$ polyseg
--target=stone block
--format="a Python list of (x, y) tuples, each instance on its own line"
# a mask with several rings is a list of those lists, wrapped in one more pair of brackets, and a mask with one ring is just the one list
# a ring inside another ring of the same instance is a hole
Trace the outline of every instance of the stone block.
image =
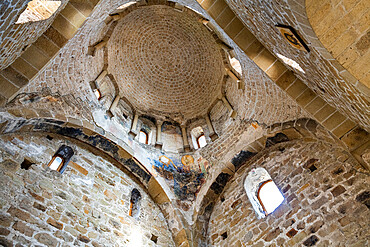
[(54, 219), (50, 217), (49, 218), (47, 221), (48, 224), (60, 230), (64, 229), (63, 228), (63, 224), (58, 222)]
[(7, 99), (11, 98), (19, 89), (18, 87), (14, 85), (8, 80), (0, 74), (0, 87), (2, 90), (0, 91), (0, 95), (6, 98)]
[(78, 29), (83, 24), (86, 19), (86, 17), (82, 14), (71, 4), (67, 4), (63, 10), (59, 13), (71, 23), (74, 24), (72, 25)]
[(233, 39), (244, 27), (244, 25), (238, 18), (234, 18), (230, 24), (223, 30), (228, 34), (229, 37)]
[(59, 242), (53, 237), (50, 234), (46, 233), (39, 233), (34, 236), (34, 237), (39, 243), (44, 244), (49, 247), (55, 247), (57, 246)]
[(212, 16), (212, 18), (216, 19), (225, 8), (228, 8), (228, 6), (224, 0), (216, 0), (212, 6), (208, 9), (208, 13)]
[(287, 232), (286, 235), (290, 238), (294, 237), (297, 233), (298, 231), (293, 228)]
[(346, 190), (343, 186), (339, 185), (335, 187), (331, 192), (332, 193), (334, 197), (336, 197), (345, 192)]
[(326, 119), (337, 110), (333, 107), (327, 104), (325, 104), (314, 116), (320, 123), (324, 121)]
[(306, 84), (301, 81), (301, 80), (297, 78), (298, 79), (294, 81), (294, 83), (289, 86), (286, 90), (287, 93), (294, 99), (298, 98), (307, 88)]
[[(222, 12), (216, 19), (217, 24), (221, 27), (224, 28), (230, 23), (235, 16), (234, 12), (227, 6), (226, 6)], [(239, 45), (238, 42), (237, 44)]]
[(13, 224), (13, 229), (29, 237), (33, 236), (34, 230), (28, 226), (23, 222), (19, 221), (16, 221), (14, 225)]
[(53, 42), (44, 35), (42, 35), (37, 39), (33, 45), (34, 45), (41, 51), (46, 55), (51, 58), (58, 52), (59, 52), (59, 47)]
[(356, 127), (356, 124), (350, 120), (348, 119), (347, 119), (344, 121), (331, 132), (337, 137), (340, 138), (351, 130)]
[(278, 60), (275, 60), (274, 64), (266, 71), (267, 75), (274, 81), (276, 81), (281, 75), (287, 71), (287, 69), (285, 65)]
[(243, 50), (249, 58), (253, 60), (265, 47), (256, 39), (255, 39), (252, 44), (249, 45), (246, 50)]
[(21, 74), (13, 68), (10, 66), (0, 71), (0, 74), (9, 81), (16, 86), (20, 88), (24, 86), (28, 83), (28, 79)]
[(52, 27), (60, 33), (64, 38), (68, 40), (72, 38), (76, 32), (77, 30), (77, 28), (70, 23), (66, 18), (61, 15), (58, 15), (55, 19), (52, 25)]
[(263, 49), (253, 60), (263, 71), (265, 71), (277, 60), (267, 49)]
[(288, 70), (283, 74), (276, 80), (276, 84), (281, 88), (284, 90), (290, 86), (296, 79), (296, 78), (292, 71)]
[(43, 35), (50, 40), (56, 45), (60, 48), (64, 46), (67, 43), (68, 39), (63, 36), (59, 31), (52, 27), (49, 27), (49, 28)]
[(346, 118), (346, 117), (342, 115), (342, 114), (337, 111), (333, 114), (326, 120), (322, 123), (324, 127), (325, 127), (330, 131), (331, 131), (342, 124)]
[(355, 150), (369, 140), (369, 133), (360, 127), (356, 127), (358, 128), (353, 129), (342, 137), (343, 138), (340, 138), (346, 145), (349, 149), (351, 151)]
[(50, 57), (47, 56), (35, 46), (33, 45), (27, 48), (27, 50), (23, 53), (22, 53), (21, 57), (27, 62), (31, 65), (38, 70), (40, 70), (49, 62), (50, 58)]

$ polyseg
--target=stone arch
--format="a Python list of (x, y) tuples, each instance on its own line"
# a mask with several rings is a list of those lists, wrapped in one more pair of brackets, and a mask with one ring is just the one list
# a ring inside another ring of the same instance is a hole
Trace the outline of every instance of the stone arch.
[[(0, 106), (4, 105), (15, 97), (20, 89), (27, 85), (31, 79), (35, 77), (74, 35), (83, 24), (98, 3), (98, 0), (86, 1), (61, 0), (61, 5), (51, 18), (39, 22), (19, 24), (15, 24), (17, 18), (27, 7), (29, 1), (18, 1), (15, 6), (11, 6), (9, 1), (1, 2), (0, 7), (6, 9), (15, 10), (10, 13), (11, 17), (6, 19), (12, 22), (4, 21), (0, 26), (1, 30), (0, 35), (0, 41), (14, 43), (9, 46), (3, 46), (13, 51), (5, 50), (4, 54), (12, 54), (0, 57), (5, 58), (0, 61), (0, 82), (4, 88), (0, 93)], [(11, 33), (14, 39), (2, 38), (6, 37)]]
[(280, 143), (290, 143), (293, 141), (301, 140), (307, 142), (316, 142), (318, 139), (328, 143), (336, 143), (340, 146), (344, 145), (334, 138), (320, 125), (315, 120), (305, 118), (283, 123), (277, 123), (267, 127), (267, 133), (260, 138), (249, 144), (233, 157), (230, 162), (225, 165), (214, 175), (212, 181), (202, 186), (207, 186), (204, 190), (203, 197), (198, 194), (199, 200), (197, 200), (198, 211), (194, 213), (193, 217), (194, 223), (192, 231), (193, 240), (195, 245), (204, 246), (207, 242), (207, 232), (209, 220), (216, 202), (222, 193), (226, 185), (235, 174), (238, 174), (238, 170), (246, 164), (264, 150), (271, 148)]
[[(318, 2), (310, 0), (306, 0), (305, 5), (306, 11), (305, 15), (312, 30), (320, 42), (323, 48), (327, 50), (333, 58), (357, 80), (356, 87), (360, 83), (370, 88), (370, 81), (365, 77), (369, 74), (370, 70), (366, 65), (369, 58), (369, 48), (370, 32), (369, 28), (366, 24), (367, 12), (370, 6), (368, 1), (353, 1), (349, 2), (345, 1), (338, 3), (327, 1)], [(354, 58), (350, 59), (350, 55)]]
[(8, 113), (1, 112), (0, 117), (0, 135), (22, 133), (49, 133), (58, 135), (78, 141), (82, 144), (101, 152), (109, 158), (115, 166), (130, 176), (135, 181), (143, 187), (153, 200), (158, 205), (166, 219), (174, 241), (178, 247), (185, 243), (189, 244), (188, 235), (185, 230), (184, 224), (187, 224), (177, 209), (173, 205), (169, 197), (163, 188), (160, 181), (151, 174), (132, 154), (132, 150), (122, 142), (116, 139), (112, 136), (98, 128), (91, 125), (85, 126), (71, 118), (69, 120), (53, 118), (34, 118), (28, 119), (15, 117)]

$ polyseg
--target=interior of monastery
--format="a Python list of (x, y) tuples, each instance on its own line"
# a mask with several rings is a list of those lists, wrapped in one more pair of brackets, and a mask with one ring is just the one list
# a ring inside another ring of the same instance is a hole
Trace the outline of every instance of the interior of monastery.
[(370, 0), (360, 0), (22, 0), (1, 0), (0, 8), (0, 246), (11, 247), (32, 246), (49, 247), (86, 246), (92, 247), (149, 246), (179, 247), (306, 246), (364, 247), (370, 244)]

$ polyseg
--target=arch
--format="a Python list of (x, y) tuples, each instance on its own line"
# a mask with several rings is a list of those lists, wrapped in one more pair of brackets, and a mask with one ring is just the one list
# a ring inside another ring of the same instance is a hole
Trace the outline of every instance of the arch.
[[(153, 176), (149, 172), (132, 154), (132, 150), (122, 142), (116, 140), (116, 142), (104, 136), (107, 133), (98, 133), (102, 131), (95, 127), (91, 128), (82, 126), (82, 123), (78, 119), (73, 119), (73, 123), (64, 119), (50, 118), (37, 118), (27, 119), (15, 117), (6, 112), (0, 112), (0, 135), (7, 134), (13, 134), (26, 132), (49, 133), (60, 135), (69, 138), (73, 139), (101, 152), (111, 159), (112, 163), (128, 175), (139, 184), (141, 184), (154, 201), (160, 208), (166, 218), (169, 228), (172, 232), (174, 243), (179, 246), (184, 243), (189, 243), (188, 236), (185, 227), (187, 224), (178, 210), (176, 210), (165, 191), (162, 187), (160, 182)], [(172, 219), (175, 218), (176, 222)]]
[(346, 1), (335, 3), (328, 1), (322, 1), (318, 4), (315, 0), (305, 0), (306, 13), (304, 13), (311, 27), (321, 44), (340, 65), (355, 77), (358, 82), (370, 88), (370, 81), (366, 77), (370, 72), (370, 68), (366, 66), (367, 62), (370, 58), (369, 48), (370, 32), (369, 26), (365, 24), (361, 25), (368, 17), (367, 13), (370, 6), (368, 1), (364, 0), (347, 2)]
[(238, 174), (239, 169), (256, 157), (264, 150), (273, 148), (280, 143), (285, 143), (287, 144), (297, 140), (304, 140), (307, 142), (316, 142), (317, 140), (321, 140), (327, 142), (331, 141), (342, 145), (337, 139), (332, 138), (330, 134), (320, 125), (315, 120), (304, 118), (282, 123), (277, 123), (266, 127), (267, 131), (265, 135), (251, 143), (247, 144), (246, 147), (233, 157), (231, 161), (219, 170), (208, 183), (203, 185), (198, 195), (196, 203), (199, 207), (198, 211), (192, 216), (195, 222), (192, 231), (194, 243), (196, 245), (207, 244), (207, 235), (208, 223), (215, 204), (220, 197), (226, 185), (235, 174)]

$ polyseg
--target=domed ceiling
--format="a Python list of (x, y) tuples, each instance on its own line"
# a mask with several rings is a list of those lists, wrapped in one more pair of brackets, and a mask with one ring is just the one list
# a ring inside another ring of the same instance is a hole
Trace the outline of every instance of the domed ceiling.
[(108, 44), (108, 69), (117, 81), (121, 96), (125, 96), (137, 110), (154, 115), (168, 116), (178, 120), (186, 120), (206, 113), (208, 108), (221, 92), (223, 77), (225, 71), (221, 51), (212, 35), (203, 24), (199, 22), (197, 17), (185, 12), (178, 11), (169, 6), (155, 5), (139, 8), (129, 13), (120, 20), (113, 32)]

